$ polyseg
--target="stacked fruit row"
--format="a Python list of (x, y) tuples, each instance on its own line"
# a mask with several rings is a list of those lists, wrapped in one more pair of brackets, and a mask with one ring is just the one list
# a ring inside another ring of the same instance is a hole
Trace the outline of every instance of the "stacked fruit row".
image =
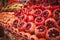
[[(23, 38), (21, 40), (24, 39), (24, 40), (39, 40), (39, 39), (41, 40), (47, 40), (48, 39), (48, 40), (60, 40), (60, 7), (59, 6), (55, 6), (50, 8), (50, 9), (47, 9), (39, 6), (27, 7), (27, 8), (25, 8), (18, 10), (18, 12), (15, 14), (22, 21), (18, 22), (18, 20), (16, 20), (13, 22), (13, 25), (15, 25), (14, 28), (17, 28), (18, 30), (16, 32), (18, 31), (18, 34), (19, 34), (20, 38)], [(42, 39), (39, 38), (42, 38)], [(30, 36), (30, 35), (32, 35)], [(16, 26), (17, 25), (17, 26)], [(43, 39), (44, 38), (44, 39)]]
[[(30, 7), (30, 6), (28, 6), (27, 7), (26, 6), (24, 8), (20, 9), (17, 12), (15, 12), (15, 14), (12, 15), (7, 15), (6, 13), (3, 17), (4, 22), (6, 22), (7, 23), (5, 27), (6, 29), (9, 30), (10, 33), (14, 34), (15, 33), (19, 35), (19, 37), (21, 40), (60, 40), (60, 6), (51, 6), (51, 5), (50, 6), (48, 5), (48, 7), (45, 7), (45, 2), (44, 5), (41, 6), (41, 5), (33, 5), (31, 4), (32, 6)], [(52, 3), (55, 3), (56, 2), (56, 0), (55, 1), (52, 1)], [(50, 0), (49, 1), (48, 3), (50, 2)], [(4, 20), (5, 18), (6, 20)], [(2, 21), (1, 19), (0, 21)], [(40, 1), (40, 2), (42, 2)], [(8, 20), (6, 21), (6, 20)], [(50, 3), (51, 4), (51, 3)], [(0, 16), (1, 16), (1, 15)], [(13, 15), (14, 15), (14, 16)]]

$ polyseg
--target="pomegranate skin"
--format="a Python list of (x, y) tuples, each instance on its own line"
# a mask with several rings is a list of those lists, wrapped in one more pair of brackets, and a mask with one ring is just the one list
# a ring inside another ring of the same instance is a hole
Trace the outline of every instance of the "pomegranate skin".
[(57, 28), (60, 29), (60, 20), (58, 20), (57, 23)]
[(35, 30), (35, 35), (37, 35), (39, 37), (45, 37), (47, 31), (47, 27), (43, 25), (40, 25), (36, 27)]
[(30, 34), (34, 33), (34, 32), (36, 25), (32, 22), (28, 22), (26, 26), (25, 27), (25, 32), (32, 33)]
[(57, 27), (57, 23), (55, 19), (53, 18), (49, 18), (45, 20), (45, 25), (46, 25), (48, 29), (53, 27)]
[(23, 39), (25, 40), (29, 40), (29, 39), (31, 35), (30, 33), (26, 33), (23, 35)]
[(35, 35), (31, 35), (29, 40), (39, 40), (37, 36)]
[(36, 17), (34, 21), (36, 25), (43, 25), (45, 20), (43, 17)]
[(45, 20), (46, 19), (52, 16), (52, 12), (50, 10), (46, 9), (42, 12), (42, 18), (43, 16)]
[(60, 30), (56, 28), (49, 28), (51, 29), (47, 30), (46, 37), (48, 40), (59, 40), (60, 38)]
[(54, 17), (56, 21), (57, 19), (57, 22), (60, 18), (60, 8), (58, 8), (54, 10), (53, 13), (53, 19)]

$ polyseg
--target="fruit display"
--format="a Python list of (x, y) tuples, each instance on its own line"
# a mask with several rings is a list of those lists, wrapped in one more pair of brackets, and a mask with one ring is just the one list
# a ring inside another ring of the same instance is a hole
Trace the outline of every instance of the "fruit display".
[[(29, 0), (29, 3), (28, 1), (27, 5), (24, 5), (22, 8), (19, 8), (20, 6), (18, 4), (19, 7), (18, 6), (18, 10), (15, 12), (16, 11), (12, 12), (11, 11), (5, 12), (1, 12), (0, 15), (0, 26), (1, 26), (7, 31), (9, 31), (7, 32), (13, 34), (10, 36), (11, 40), (14, 38), (14, 39), (15, 40), (60, 40), (60, 6), (58, 1), (60, 0), (57, 1), (57, 0), (52, 1), (54, 0), (39, 0), (41, 1), (37, 0)], [(11, 8), (8, 10), (12, 9), (16, 9), (15, 8), (17, 5), (13, 5), (13, 6), (8, 8)], [(58, 5), (54, 4), (57, 2), (58, 2)], [(30, 5), (29, 6), (28, 4), (32, 4)], [(13, 36), (14, 34), (14, 37)], [(12, 37), (13, 37), (13, 38), (12, 39)]]

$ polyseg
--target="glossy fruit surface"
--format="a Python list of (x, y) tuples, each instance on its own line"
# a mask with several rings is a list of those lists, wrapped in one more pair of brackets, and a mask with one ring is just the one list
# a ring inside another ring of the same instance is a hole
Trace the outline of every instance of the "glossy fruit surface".
[(47, 27), (43, 25), (40, 25), (36, 27), (35, 30), (35, 34), (39, 37), (45, 37), (46, 31), (47, 31)]
[[(17, 38), (15, 38), (20, 40), (60, 40), (60, 6), (59, 3), (60, 1), (59, 0), (29, 0), (22, 8), (19, 8), (20, 7), (19, 4), (14, 5), (11, 7), (9, 6), (5, 8), (6, 12), (0, 12), (0, 25), (5, 28), (3, 28), (10, 32), (8, 32), (14, 35), (15, 34), (15, 36), (17, 35)], [(17, 10), (14, 9), (16, 7)], [(12, 10), (8, 10), (8, 9), (12, 9)], [(16, 6), (19, 6), (19, 7)], [(18, 8), (18, 9), (17, 9)], [(14, 11), (14, 12), (13, 12)]]
[(47, 31), (46, 36), (49, 40), (56, 40), (60, 39), (60, 31), (56, 28), (51, 28)]
[(45, 21), (43, 17), (36, 17), (34, 21), (35, 21), (35, 24), (44, 24), (44, 20)]

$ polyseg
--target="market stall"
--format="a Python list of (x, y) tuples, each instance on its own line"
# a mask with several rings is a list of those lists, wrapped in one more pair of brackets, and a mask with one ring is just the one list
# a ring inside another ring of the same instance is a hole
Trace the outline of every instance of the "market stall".
[(0, 40), (60, 40), (60, 0), (10, 0), (4, 3), (6, 3), (5, 7), (4, 4), (0, 11), (0, 26), (1, 30), (0, 28), (1, 32), (0, 35), (4, 38)]

